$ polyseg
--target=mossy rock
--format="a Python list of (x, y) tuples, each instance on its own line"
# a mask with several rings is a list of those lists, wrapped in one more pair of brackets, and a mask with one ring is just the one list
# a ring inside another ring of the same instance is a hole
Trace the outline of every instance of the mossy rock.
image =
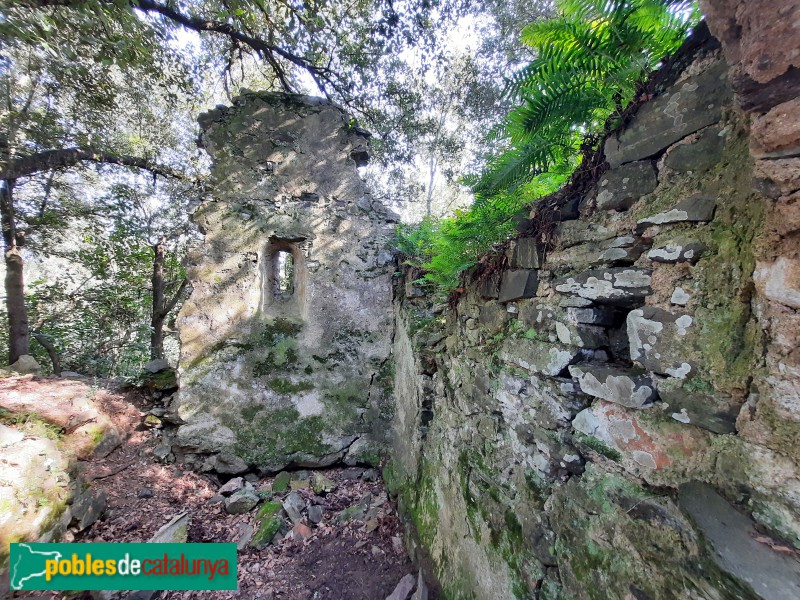
[(261, 549), (270, 544), (275, 536), (283, 525), (283, 520), (278, 517), (270, 517), (264, 519), (260, 522), (257, 530), (251, 542), (252, 546), (257, 549)]
[(148, 373), (143, 380), (144, 387), (154, 390), (163, 391), (173, 389), (178, 387), (177, 374), (173, 369), (166, 369), (153, 374)]
[(285, 471), (281, 471), (275, 478), (272, 485), (272, 489), (273, 493), (282, 493), (288, 491), (289, 485), (291, 481), (291, 474)]

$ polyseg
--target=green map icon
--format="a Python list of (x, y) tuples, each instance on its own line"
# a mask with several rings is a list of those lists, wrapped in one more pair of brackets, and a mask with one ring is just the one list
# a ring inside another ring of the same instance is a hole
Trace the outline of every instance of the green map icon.
[(22, 590), (25, 583), (30, 580), (45, 577), (46, 563), (47, 560), (56, 560), (61, 559), (62, 553), (55, 551), (40, 551), (32, 549), (29, 544), (21, 543), (15, 544), (16, 550), (14, 559), (10, 565), (10, 590)]

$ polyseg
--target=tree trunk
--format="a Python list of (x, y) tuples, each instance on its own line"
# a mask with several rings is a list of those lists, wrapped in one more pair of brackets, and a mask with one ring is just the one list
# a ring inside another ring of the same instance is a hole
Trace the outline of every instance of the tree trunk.
[(60, 375), (62, 370), (61, 367), (60, 358), (53, 342), (50, 336), (34, 331), (32, 334), (33, 338), (43, 346), (47, 352), (52, 364), (53, 373), (56, 375)]
[(24, 277), (23, 272), (24, 262), (18, 245), (18, 241), (13, 202), (13, 189), (15, 181), (10, 179), (0, 181), (0, 223), (2, 230), (4, 245), (4, 255), (6, 271), (5, 280), (6, 306), (8, 319), (9, 337), (9, 364), (16, 362), (21, 355), (30, 354), (30, 334), (27, 311), (24, 294)]
[(164, 357), (164, 337), (163, 328), (167, 317), (177, 305), (188, 285), (188, 279), (184, 278), (175, 292), (168, 301), (166, 297), (166, 285), (164, 279), (164, 266), (166, 250), (166, 239), (162, 238), (158, 243), (152, 246), (154, 254), (153, 261), (151, 326), (151, 359), (155, 360)]
[(152, 246), (154, 254), (153, 260), (152, 291), (151, 332), (151, 343), (150, 354), (152, 360), (163, 358), (164, 353), (163, 342), (163, 330), (164, 320), (166, 316), (165, 311), (164, 277), (165, 245), (165, 241), (162, 237), (160, 241)]

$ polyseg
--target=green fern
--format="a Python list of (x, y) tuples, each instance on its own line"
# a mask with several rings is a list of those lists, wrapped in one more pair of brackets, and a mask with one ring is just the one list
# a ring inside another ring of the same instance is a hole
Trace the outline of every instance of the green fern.
[(568, 178), (577, 166), (582, 147), (586, 139), (597, 139), (609, 117), (620, 111), (634, 98), (638, 85), (663, 57), (675, 51), (700, 17), (694, 3), (684, 0), (557, 0), (560, 16), (554, 20), (532, 23), (523, 30), (521, 40), (535, 51), (536, 59), (509, 77), (506, 93), (519, 104), (494, 131), (493, 140), (505, 150), (489, 158), (481, 176), (465, 180), (475, 193), (474, 205), (450, 218), (437, 220), (426, 219), (418, 226), (402, 226), (398, 231), (397, 247), (406, 255), (406, 262), (426, 271), (424, 278), (436, 284), (441, 293), (458, 288), (461, 273), (472, 266), (496, 244), (510, 237), (514, 231), (514, 217), (536, 200), (556, 191)]
[(608, 117), (619, 111), (633, 99), (637, 85), (663, 58), (678, 48), (699, 17), (693, 3), (683, 0), (561, 0), (557, 3), (562, 16), (554, 20), (532, 23), (523, 30), (521, 40), (535, 51), (536, 59), (510, 77), (506, 94), (522, 103), (509, 113), (499, 129), (499, 137), (508, 140), (509, 149), (488, 161), (487, 168), (474, 187), (476, 193), (490, 196), (510, 189), (542, 173), (569, 162), (579, 151), (581, 136), (599, 129)]

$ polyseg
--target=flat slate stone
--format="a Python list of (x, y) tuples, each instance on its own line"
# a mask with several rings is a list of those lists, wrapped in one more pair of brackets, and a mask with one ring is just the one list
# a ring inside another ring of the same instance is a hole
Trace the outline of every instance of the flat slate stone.
[(538, 288), (538, 271), (531, 269), (510, 269), (503, 274), (498, 301), (502, 303), (520, 299), (534, 297)]
[(727, 66), (723, 60), (718, 60), (702, 72), (686, 79), (665, 94), (643, 105), (639, 110), (631, 124), (618, 135), (609, 137), (605, 145), (605, 156), (612, 168), (630, 162), (654, 156), (681, 139), (720, 120), (722, 107), (733, 96), (727, 81)]
[(512, 267), (527, 269), (538, 269), (541, 265), (540, 255), (535, 238), (526, 237), (517, 239), (515, 244), (512, 262)]
[(600, 178), (596, 206), (600, 210), (611, 210), (622, 211), (626, 210), (642, 197), (654, 191), (658, 184), (656, 170), (653, 161), (647, 160), (629, 163), (608, 171)]
[(698, 242), (695, 242), (686, 244), (670, 243), (660, 247), (651, 249), (646, 256), (654, 262), (669, 263), (674, 264), (676, 263), (687, 262), (691, 264), (696, 264), (706, 250), (705, 244)]
[(504, 342), (500, 352), (500, 360), (516, 365), (525, 370), (553, 377), (558, 375), (571, 363), (575, 361), (579, 351), (578, 348), (550, 343), (524, 339), (517, 339), (509, 338)]
[(711, 557), (720, 568), (736, 578), (749, 584), (759, 597), (770, 600), (795, 600), (800, 597), (800, 563), (792, 557), (774, 550), (767, 545), (755, 540), (759, 535), (752, 520), (729, 503), (712, 486), (699, 482), (690, 482), (679, 487), (679, 505), (692, 519), (702, 532), (711, 548)]
[(581, 391), (588, 394), (604, 400), (630, 408), (642, 408), (652, 403), (656, 399), (657, 394), (651, 378), (647, 376), (637, 374), (617, 368), (589, 365), (571, 365), (569, 369), (570, 374), (578, 380)]
[(495, 273), (485, 279), (480, 286), (480, 294), (483, 299), (496, 299), (499, 297), (500, 283), (501, 278), (499, 274)]
[(665, 159), (664, 163), (668, 168), (680, 172), (705, 172), (719, 162), (725, 145), (725, 135), (720, 135), (721, 131), (720, 127), (716, 126), (707, 128), (698, 134), (696, 140), (674, 146), (669, 152)]
[(699, 193), (693, 195), (678, 203), (674, 208), (642, 219), (637, 222), (637, 230), (641, 232), (648, 227), (652, 225), (659, 225), (683, 222), (706, 222), (712, 220), (716, 204), (716, 198), (707, 194)]
[(696, 366), (693, 360), (693, 345), (697, 335), (697, 324), (694, 318), (689, 314), (666, 311), (656, 307), (647, 306), (630, 311), (627, 318), (627, 330), (630, 347), (630, 359), (652, 372), (683, 379), (696, 373)]
[(689, 391), (680, 386), (671, 385), (672, 381), (667, 380), (658, 384), (658, 391), (660, 400), (669, 406), (667, 412), (674, 420), (699, 427), (718, 434), (736, 433), (736, 420), (741, 408), (741, 403), (735, 402), (731, 396), (713, 391), (703, 392)]
[(560, 223), (557, 227), (556, 232), (559, 247), (563, 249), (583, 243), (590, 242), (601, 242), (616, 237), (619, 230), (604, 225), (593, 223), (589, 223), (579, 220), (577, 221), (569, 221)]
[(187, 512), (182, 512), (177, 515), (159, 529), (152, 537), (148, 543), (186, 543), (188, 539), (188, 531), (191, 524), (191, 514)]
[(617, 319), (618, 312), (613, 309), (605, 307), (571, 307), (566, 310), (567, 319), (572, 322), (605, 327), (610, 327), (614, 325)]
[(629, 305), (641, 302), (651, 291), (651, 271), (647, 269), (617, 267), (613, 268), (592, 270), (555, 280), (554, 285), (557, 292), (574, 295), (602, 304), (623, 305)]

